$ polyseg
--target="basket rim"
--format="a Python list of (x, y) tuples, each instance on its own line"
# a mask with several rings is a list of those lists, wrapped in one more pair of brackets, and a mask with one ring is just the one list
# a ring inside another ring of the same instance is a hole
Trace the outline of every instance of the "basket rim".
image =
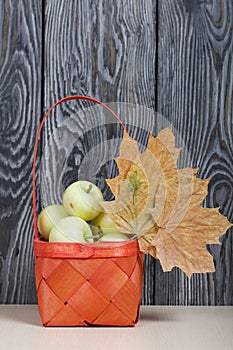
[(137, 255), (140, 251), (138, 241), (137, 239), (119, 242), (102, 242), (80, 243), (76, 243), (53, 242), (49, 242), (36, 238), (34, 240), (34, 253), (35, 257), (52, 258), (97, 258), (120, 257), (125, 257)]

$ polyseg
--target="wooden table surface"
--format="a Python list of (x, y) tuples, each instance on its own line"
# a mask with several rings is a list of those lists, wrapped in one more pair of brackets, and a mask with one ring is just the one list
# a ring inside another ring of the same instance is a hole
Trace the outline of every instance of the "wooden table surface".
[(140, 321), (135, 327), (127, 328), (98, 327), (94, 328), (80, 327), (59, 327), (47, 328), (42, 326), (40, 320), (36, 305), (0, 305), (0, 335), (1, 349), (8, 350), (20, 349), (41, 350), (54, 349), (58, 350), (63, 349), (68, 350), (72, 349), (79, 350), (111, 350), (129, 350), (133, 349), (150, 350), (150, 349), (163, 350), (193, 350), (212, 350), (233, 349), (233, 306), (213, 307), (157, 306), (142, 306), (140, 312)]

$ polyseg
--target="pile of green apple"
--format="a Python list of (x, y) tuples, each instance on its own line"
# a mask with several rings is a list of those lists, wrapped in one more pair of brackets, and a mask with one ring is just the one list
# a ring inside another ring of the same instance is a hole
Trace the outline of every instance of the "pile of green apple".
[(104, 199), (101, 190), (94, 184), (88, 181), (76, 181), (66, 188), (63, 194), (62, 204), (58, 204), (50, 205), (44, 208), (39, 215), (38, 220), (38, 229), (42, 237), (49, 242), (78, 242), (80, 243), (102, 241), (124, 241), (130, 239), (118, 230), (108, 214), (104, 213), (101, 204)]

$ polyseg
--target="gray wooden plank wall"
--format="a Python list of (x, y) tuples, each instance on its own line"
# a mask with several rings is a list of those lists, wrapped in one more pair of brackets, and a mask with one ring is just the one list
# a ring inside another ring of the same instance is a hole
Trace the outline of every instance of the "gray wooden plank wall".
[[(43, 113), (53, 102), (67, 95), (79, 94), (92, 96), (106, 102), (114, 101), (136, 103), (158, 111), (165, 117), (164, 121), (170, 122), (181, 136), (188, 151), (183, 152), (179, 162), (181, 166), (190, 165), (200, 167), (199, 176), (205, 178), (211, 176), (208, 196), (204, 205), (218, 207), (232, 222), (233, 174), (233, 139), (232, 135), (233, 121), (232, 89), (233, 81), (233, 8), (231, 0), (198, 1), (194, 0), (114, 0), (62, 0), (58, 1), (20, 0), (0, 0), (0, 219), (0, 303), (36, 303), (32, 244), (33, 230), (31, 203), (31, 173), (33, 144), (37, 127)], [(147, 304), (205, 305), (233, 305), (233, 235), (230, 231), (221, 238), (222, 245), (209, 248), (214, 257), (217, 273), (197, 275), (188, 280), (178, 268), (169, 273), (163, 273), (158, 262), (149, 257), (145, 257), (145, 280), (142, 303)], [(66, 114), (73, 110), (73, 104), (66, 104), (59, 108), (45, 126), (44, 137), (50, 134)], [(102, 135), (114, 138), (115, 129), (108, 127)], [(84, 153), (87, 148), (83, 139), (79, 153)], [(70, 164), (77, 164), (77, 158), (70, 156)], [(86, 104), (79, 103), (80, 108)], [(140, 137), (140, 129), (136, 137)]]
[(33, 224), (31, 206), (31, 175), (33, 146), (41, 112), (42, 50), (42, 23), (41, 2), (32, 0), (26, 1), (4, 1), (0, 0), (0, 131), (1, 135), (0, 142), (0, 302), (5, 303), (29, 303), (35, 301), (35, 291), (32, 242), (33, 236), (32, 226)]

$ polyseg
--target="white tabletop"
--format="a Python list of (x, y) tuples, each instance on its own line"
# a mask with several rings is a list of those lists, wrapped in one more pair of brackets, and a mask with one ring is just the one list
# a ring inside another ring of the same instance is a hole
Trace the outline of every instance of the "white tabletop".
[(140, 310), (140, 319), (138, 324), (134, 327), (121, 327), (117, 328), (109, 327), (65, 327), (42, 327), (36, 305), (0, 305), (0, 348), (3, 350), (26, 349), (35, 350), (49, 350), (53, 349), (60, 350), (106, 350), (132, 350), (161, 350), (195, 350), (229, 350), (233, 349), (233, 306), (214, 307), (148, 306), (142, 306)]

